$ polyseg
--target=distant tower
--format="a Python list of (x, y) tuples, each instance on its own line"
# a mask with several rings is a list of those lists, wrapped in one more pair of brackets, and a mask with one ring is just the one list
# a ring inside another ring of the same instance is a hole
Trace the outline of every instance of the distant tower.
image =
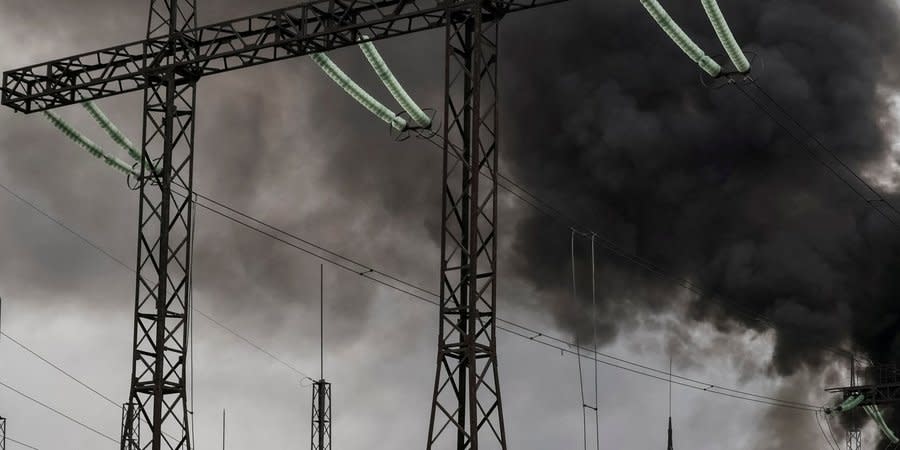
[(672, 419), (671, 415), (672, 405), (672, 360), (670, 356), (669, 377), (669, 406), (668, 429), (668, 441), (667, 450), (674, 450), (673, 441)]
[(331, 424), (331, 384), (325, 381), (324, 376), (324, 268), (320, 265), (320, 379), (313, 384), (312, 407), (312, 417), (311, 450), (331, 450), (332, 433)]
[(671, 417), (670, 415), (668, 422), (668, 443), (667, 450), (674, 450), (673, 444), (673, 440), (672, 421)]
[(4, 417), (0, 417), (0, 450), (6, 450), (6, 420)]

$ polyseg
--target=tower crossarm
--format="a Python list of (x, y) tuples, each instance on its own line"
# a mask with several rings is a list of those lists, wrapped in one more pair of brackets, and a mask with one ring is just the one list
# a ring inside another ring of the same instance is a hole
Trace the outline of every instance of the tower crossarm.
[[(22, 113), (32, 113), (144, 89), (160, 75), (174, 68), (181, 78), (190, 79), (358, 44), (364, 34), (369, 42), (445, 26), (448, 20), (463, 20), (448, 13), (450, 7), (458, 11), (460, 6), (477, 3), (481, 0), (312, 0), (298, 5), (197, 28), (183, 34), (189, 38), (173, 40), (168, 36), (156, 37), (8, 71), (3, 74), (2, 104)], [(488, 2), (492, 10), (488, 12), (498, 18), (504, 14), (562, 2), (567, 0), (508, 0)]]
[(864, 395), (864, 401), (858, 406), (873, 405), (883, 405), (900, 403), (900, 383), (888, 383), (886, 384), (878, 384), (858, 386), (829, 388), (825, 391), (832, 393), (841, 394), (844, 399), (852, 397), (860, 394)]

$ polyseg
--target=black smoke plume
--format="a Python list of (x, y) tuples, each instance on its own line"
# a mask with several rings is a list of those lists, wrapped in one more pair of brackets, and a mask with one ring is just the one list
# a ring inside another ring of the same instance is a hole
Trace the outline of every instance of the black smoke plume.
[[(728, 327), (766, 328), (754, 315), (770, 317), (778, 334), (771, 368), (781, 376), (819, 368), (837, 356), (822, 347), (850, 346), (879, 362), (896, 361), (900, 353), (898, 305), (900, 252), (898, 229), (873, 211), (735, 88), (711, 89), (700, 83), (700, 72), (659, 29), (637, 1), (574, 2), (519, 20), (508, 19), (507, 32), (518, 40), (503, 44), (504, 149), (508, 169), (525, 184), (536, 188), (558, 206), (627, 249), (717, 294), (691, 301), (692, 318)], [(772, 96), (858, 172), (872, 175), (893, 162), (891, 98), (897, 93), (898, 17), (896, 4), (887, 1), (847, 2), (843, 0), (727, 1), (720, 4), (742, 46), (758, 55), (755, 77)], [(685, 293), (673, 283), (656, 277), (611, 254), (597, 250), (604, 336), (612, 338), (626, 319), (648, 311), (665, 311), (672, 298)], [(556, 298), (569, 298), (569, 235), (552, 230), (551, 218), (535, 213), (517, 226), (514, 262), (517, 270)], [(671, 0), (662, 2), (674, 18), (710, 54), (723, 54), (699, 1)], [(548, 305), (563, 324), (585, 333), (589, 326), (582, 304), (560, 301)], [(586, 267), (588, 240), (579, 239), (576, 250), (579, 267)], [(894, 180), (888, 175), (870, 176), (869, 180), (887, 191)], [(897, 197), (886, 191), (887, 198), (898, 205)]]

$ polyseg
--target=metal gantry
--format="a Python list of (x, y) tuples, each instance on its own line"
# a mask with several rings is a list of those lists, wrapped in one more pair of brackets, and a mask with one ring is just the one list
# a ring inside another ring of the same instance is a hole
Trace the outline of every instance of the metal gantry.
[(857, 374), (854, 386), (836, 387), (826, 389), (827, 392), (842, 394), (843, 400), (861, 394), (865, 397), (858, 406), (900, 404), (900, 370), (893, 365), (869, 367), (861, 385)]
[(312, 410), (311, 450), (331, 450), (332, 446), (332, 431), (331, 384), (322, 379), (313, 383)]
[[(190, 450), (185, 376), (187, 356), (192, 194), (196, 85), (204, 76), (432, 29), (445, 28), (446, 38), (445, 103), (441, 269), (441, 300), (438, 356), (427, 448), (506, 448), (497, 364), (495, 333), (497, 183), (498, 179), (497, 24), (506, 14), (561, 2), (566, 0), (317, 0), (198, 28), (195, 0), (152, 0), (146, 39), (14, 70), (3, 73), (2, 104), (20, 112), (31, 113), (140, 90), (144, 92), (144, 119), (139, 187), (138, 257), (135, 304), (133, 370), (129, 402), (136, 412), (124, 415), (122, 450), (144, 426), (150, 438), (139, 448), (157, 450)], [(462, 162), (447, 157), (452, 150)], [(487, 176), (487, 182), (479, 181), (478, 172)], [(177, 195), (173, 187), (188, 195)]]

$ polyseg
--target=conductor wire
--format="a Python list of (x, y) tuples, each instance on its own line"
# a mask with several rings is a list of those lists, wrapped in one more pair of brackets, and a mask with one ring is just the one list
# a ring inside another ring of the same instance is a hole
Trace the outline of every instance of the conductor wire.
[[(581, 355), (580, 350), (581, 346), (578, 332), (576, 328), (575, 335), (575, 342), (578, 370), (578, 376), (581, 401), (581, 410), (583, 421), (583, 432), (584, 450), (587, 450), (587, 428), (585, 406), (586, 408), (582, 368)], [(573, 304), (577, 305), (578, 301), (576, 275), (575, 246), (575, 231), (574, 228), (571, 232), (570, 246), (571, 250), (572, 287)]]

